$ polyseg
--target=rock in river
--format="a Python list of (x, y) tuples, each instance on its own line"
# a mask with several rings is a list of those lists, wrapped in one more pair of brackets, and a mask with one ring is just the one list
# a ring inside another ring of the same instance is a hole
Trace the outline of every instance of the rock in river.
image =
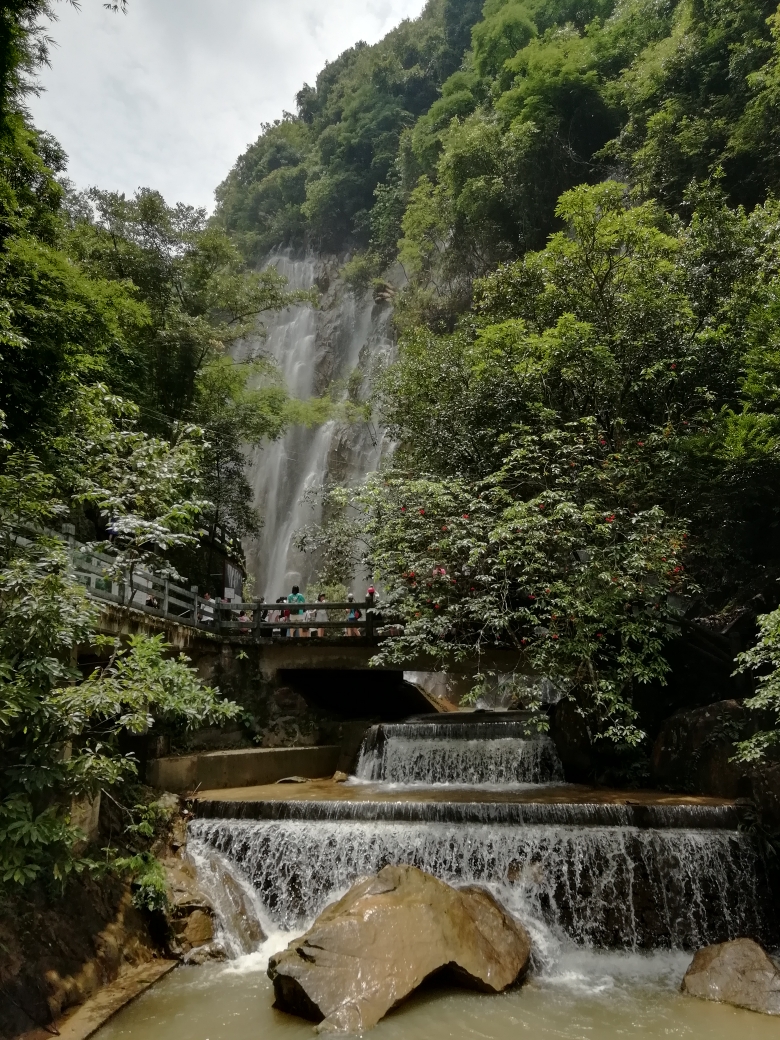
[(477, 887), (457, 889), (412, 866), (387, 866), (376, 875), (357, 884), (339, 901), (325, 909), (307, 933), (270, 960), (268, 973), (274, 984), (276, 1007), (321, 1022), (320, 1029), (361, 1034), (435, 972), (447, 968), (455, 980), (470, 987), (498, 993), (525, 975), (530, 957), (530, 939), (524, 928), (486, 891)]
[(683, 980), (682, 987), (683, 992), (700, 998), (727, 1003), (767, 1014), (780, 1015), (780, 973), (774, 963), (759, 945), (752, 940), (744, 938), (705, 947), (697, 952)]

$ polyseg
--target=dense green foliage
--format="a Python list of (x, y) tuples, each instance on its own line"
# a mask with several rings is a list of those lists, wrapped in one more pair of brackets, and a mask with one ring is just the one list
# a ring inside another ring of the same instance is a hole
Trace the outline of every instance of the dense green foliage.
[[(266, 126), (261, 137), (240, 159), (217, 193), (220, 222), (242, 244), (246, 255), (257, 261), (281, 241), (301, 242), (305, 236), (322, 249), (337, 249), (353, 237), (362, 242), (377, 236), (394, 249), (399, 213), (393, 203), (396, 161), (402, 136), (436, 101), (439, 88), (460, 63), (471, 25), (479, 16), (479, 4), (454, 0), (432, 0), (418, 20), (404, 22), (374, 47), (359, 42), (319, 73), (314, 87), (305, 85), (297, 96), (298, 113)], [(381, 202), (373, 214), (376, 191)]]
[[(775, 201), (780, 91), (780, 23), (772, 3), (713, 0), (430, 0), (419, 19), (403, 23), (375, 47), (357, 43), (298, 93), (296, 113), (267, 126), (218, 190), (215, 220), (144, 189), (131, 199), (95, 190), (80, 196), (60, 184), (65, 159), (55, 143), (29, 125), (20, 107), (44, 39), (36, 28), (48, 5), (31, 0), (12, 5), (0, 70), (3, 110), (0, 182), (0, 407), (5, 412), (4, 545), (0, 571), (0, 749), (12, 765), (1, 789), (0, 852), (4, 877), (22, 880), (74, 868), (68, 799), (115, 783), (132, 768), (120, 736), (174, 718), (182, 726), (234, 713), (156, 642), (138, 642), (83, 682), (72, 672), (72, 647), (94, 639), (94, 608), (71, 580), (65, 546), (47, 535), (19, 541), (18, 523), (45, 525), (67, 515), (94, 541), (112, 534), (117, 568), (151, 563), (195, 572), (198, 552), (221, 529), (236, 537), (257, 529), (242, 452), (302, 417), (262, 354), (238, 366), (226, 350), (267, 312), (296, 300), (273, 272), (249, 273), (278, 244), (352, 254), (343, 272), (358, 293), (399, 260), (408, 282), (395, 296), (399, 354), (377, 391), (376, 410), (398, 444), (390, 464), (361, 488), (331, 493), (325, 528), (300, 536), (321, 554), (324, 583), (336, 588), (360, 557), (383, 586), (383, 607), (403, 632), (379, 652), (395, 663), (425, 653), (441, 663), (500, 645), (516, 650), (517, 671), (548, 675), (573, 700), (595, 738), (636, 749), (644, 739), (636, 691), (666, 681), (666, 644), (679, 632), (682, 613), (723, 619), (757, 597), (775, 607), (780, 564), (776, 541), (780, 453), (780, 214)], [(754, 706), (766, 723), (739, 753), (754, 760), (778, 745), (778, 623), (776, 610), (761, 619), (757, 645), (734, 664), (758, 675)], [(143, 875), (148, 906), (160, 897), (153, 864), (140, 846), (127, 860)], [(491, 680), (481, 667), (475, 692)]]
[(375, 275), (400, 246), (405, 268), (429, 293), (467, 299), (470, 281), (499, 262), (540, 246), (555, 223), (554, 210), (560, 192), (619, 168), (648, 195), (677, 210), (691, 178), (703, 179), (720, 164), (728, 199), (751, 207), (776, 188), (777, 45), (773, 3), (753, 1), (736, 5), (714, 0), (653, 2), (601, 0), (488, 0), (484, 5), (430, 2), (418, 20), (402, 24), (375, 47), (357, 45), (323, 70), (314, 88), (305, 86), (298, 96), (298, 114), (266, 127), (218, 191), (218, 217), (253, 258), (282, 242), (309, 243), (330, 249), (369, 245), (367, 264)]
[[(63, 520), (76, 525), (78, 536), (111, 553), (110, 579), (144, 565), (169, 573), (178, 565), (198, 577), (215, 530), (236, 538), (257, 525), (243, 471), (242, 442), (277, 436), (287, 421), (288, 398), (272, 365), (261, 356), (233, 365), (226, 347), (257, 327), (258, 315), (303, 297), (288, 293), (276, 273), (248, 274), (225, 232), (208, 226), (203, 211), (167, 205), (157, 192), (142, 189), (132, 199), (96, 191), (77, 197), (62, 180), (66, 158), (54, 141), (31, 125), (22, 105), (38, 63), (46, 59), (48, 3), (34, 0), (2, 5), (0, 70), (0, 887), (52, 880), (86, 864), (77, 857), (80, 836), (71, 821), (73, 801), (113, 791), (137, 771), (128, 741), (155, 725), (181, 729), (233, 719), (238, 708), (201, 683), (188, 663), (157, 637), (108, 646), (96, 633), (99, 609), (75, 578), (73, 549), (57, 532)], [(152, 899), (154, 862), (131, 843), (132, 856), (115, 864), (123, 869), (142, 870)], [(79, 647), (105, 662), (89, 676), (77, 669)]]
[[(136, 760), (122, 743), (123, 734), (141, 734), (156, 723), (195, 726), (234, 718), (238, 707), (221, 699), (217, 690), (203, 686), (184, 657), (171, 658), (161, 637), (134, 637), (126, 648), (115, 645), (108, 660), (84, 681), (76, 666), (76, 647), (106, 644), (95, 634), (99, 609), (73, 577), (70, 551), (62, 538), (37, 532), (64, 508), (56, 502), (54, 478), (42, 471), (34, 457), (6, 453), (0, 484), (0, 761), (0, 886), (62, 876), (85, 865), (74, 854), (74, 843), (80, 836), (69, 821), (72, 798), (94, 797), (102, 788), (110, 789), (136, 773)], [(169, 487), (160, 493), (170, 499)]]
[(399, 444), (391, 468), (367, 485), (356, 498), (367, 543), (365, 558), (389, 593), (389, 605), (405, 624), (404, 635), (381, 651), (397, 661), (424, 651), (442, 661), (501, 643), (519, 649), (518, 668), (556, 677), (601, 735), (617, 741), (641, 741), (632, 704), (638, 684), (663, 680), (668, 667), (663, 652), (686, 601), (708, 615), (759, 591), (771, 597), (780, 566), (775, 540), (780, 429), (774, 312), (780, 280), (780, 216), (774, 201), (751, 212), (730, 208), (717, 184), (688, 193), (692, 216), (687, 223), (654, 203), (637, 204), (623, 185), (610, 181), (574, 189), (561, 196), (556, 213), (565, 226), (547, 245), (477, 283), (474, 306), (450, 335), (419, 328), (407, 333), (382, 388), (384, 417)]

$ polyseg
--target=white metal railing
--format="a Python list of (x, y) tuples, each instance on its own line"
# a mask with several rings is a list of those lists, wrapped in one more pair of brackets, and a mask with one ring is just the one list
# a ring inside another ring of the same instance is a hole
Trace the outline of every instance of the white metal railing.
[[(200, 595), (197, 586), (186, 588), (141, 567), (116, 574), (116, 559), (77, 542), (72, 527), (64, 524), (64, 535), (71, 552), (74, 573), (93, 599), (141, 611), (185, 626), (260, 639), (286, 638), (293, 634), (311, 638), (315, 633), (361, 637), (373, 640), (378, 621), (376, 606), (373, 596), (361, 602), (267, 603), (258, 600), (227, 602)], [(30, 528), (18, 528), (15, 538), (23, 544), (42, 534), (63, 538), (62, 533)], [(328, 620), (305, 620), (305, 613), (327, 612)], [(350, 619), (345, 615), (357, 609), (362, 613), (360, 619)], [(290, 612), (288, 617), (277, 617), (286, 610)]]

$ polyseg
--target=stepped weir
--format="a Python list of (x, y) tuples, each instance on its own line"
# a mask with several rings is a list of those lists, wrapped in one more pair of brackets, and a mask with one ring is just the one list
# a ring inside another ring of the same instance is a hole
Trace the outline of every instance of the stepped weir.
[[(359, 878), (389, 864), (411, 863), (453, 884), (487, 885), (531, 930), (541, 950), (551, 942), (624, 949), (689, 948), (746, 934), (771, 945), (778, 937), (766, 862), (752, 837), (741, 830), (737, 806), (715, 799), (604, 791), (565, 784), (555, 746), (547, 736), (529, 734), (522, 714), (465, 714), (375, 726), (366, 732), (354, 774), (346, 784), (327, 781), (203, 793), (193, 802), (196, 818), (190, 822), (190, 846), (201, 861), (220, 862), (249, 891), (266, 928), (302, 931), (318, 913)], [(210, 870), (216, 882), (222, 869)]]

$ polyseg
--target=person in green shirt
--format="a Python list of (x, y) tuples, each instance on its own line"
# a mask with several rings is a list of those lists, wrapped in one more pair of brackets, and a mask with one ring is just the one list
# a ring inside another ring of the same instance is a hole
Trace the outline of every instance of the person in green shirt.
[[(300, 591), (299, 586), (293, 585), (291, 594), (287, 598), (288, 604), (292, 604), (305, 603), (305, 597)], [(289, 628), (289, 636), (301, 636), (302, 630)], [(304, 613), (300, 610), (290, 610), (290, 620)]]

